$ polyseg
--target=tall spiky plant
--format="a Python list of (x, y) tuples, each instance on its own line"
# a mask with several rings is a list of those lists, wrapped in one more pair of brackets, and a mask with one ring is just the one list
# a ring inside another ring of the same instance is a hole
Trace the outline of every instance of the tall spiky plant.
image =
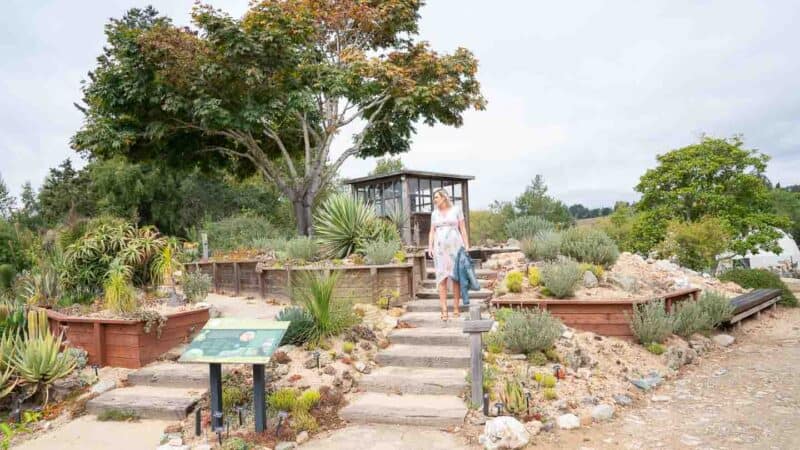
[(174, 304), (179, 302), (174, 273), (183, 269), (183, 263), (179, 260), (180, 248), (180, 244), (176, 238), (168, 238), (157, 254), (156, 254), (150, 267), (151, 273), (151, 278), (155, 284), (159, 284), (166, 280), (169, 284), (170, 288), (170, 301)]
[(327, 253), (333, 258), (344, 258), (357, 251), (360, 239), (364, 231), (375, 219), (375, 213), (371, 207), (347, 194), (336, 194), (327, 199), (322, 205), (316, 218), (315, 233)]
[(11, 392), (16, 387), (18, 380), (15, 375), (14, 367), (11, 363), (14, 354), (16, 350), (15, 341), (10, 333), (7, 335), (0, 334), (0, 401)]
[(44, 336), (24, 339), (12, 358), (13, 364), (17, 373), (22, 381), (35, 385), (34, 393), (44, 389), (44, 405), (47, 405), (49, 398), (49, 389), (53, 382), (70, 374), (76, 368), (76, 359), (67, 352), (61, 353), (62, 337), (55, 337), (48, 332)]
[(336, 335), (351, 327), (358, 322), (358, 318), (353, 312), (350, 304), (346, 302), (336, 302), (334, 296), (335, 287), (338, 279), (338, 275), (322, 275), (314, 273), (310, 273), (300, 277), (299, 282), (292, 290), (292, 298), (293, 302), (303, 308), (311, 318), (314, 324), (308, 330), (308, 341), (317, 343), (323, 338)]
[(136, 300), (136, 294), (133, 286), (131, 283), (131, 272), (130, 268), (118, 260), (113, 260), (107, 273), (104, 285), (104, 298), (106, 307), (118, 313), (127, 313), (135, 311), (138, 306)]

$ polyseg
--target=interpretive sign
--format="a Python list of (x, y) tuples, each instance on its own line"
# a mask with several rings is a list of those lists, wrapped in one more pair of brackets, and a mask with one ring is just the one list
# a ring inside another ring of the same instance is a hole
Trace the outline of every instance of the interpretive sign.
[(210, 320), (193, 340), (178, 361), (188, 363), (253, 364), (266, 364), (279, 345), (288, 327), (290, 322), (235, 318), (216, 318)]

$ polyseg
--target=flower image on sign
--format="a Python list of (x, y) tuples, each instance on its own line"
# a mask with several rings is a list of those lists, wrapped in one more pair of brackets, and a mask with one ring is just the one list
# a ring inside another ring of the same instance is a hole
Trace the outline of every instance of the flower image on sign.
[(190, 344), (178, 361), (188, 363), (233, 363), (266, 364), (277, 347), (291, 322), (253, 319), (225, 318), (217, 318), (210, 320)]

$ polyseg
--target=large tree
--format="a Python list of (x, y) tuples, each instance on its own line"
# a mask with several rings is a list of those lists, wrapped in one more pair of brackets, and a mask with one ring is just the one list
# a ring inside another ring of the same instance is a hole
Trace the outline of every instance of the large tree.
[(13, 196), (11, 196), (6, 184), (1, 175), (0, 176), (0, 218), (10, 218), (14, 208), (16, 200)]
[(696, 222), (705, 217), (714, 217), (725, 221), (735, 233), (732, 248), (739, 255), (760, 250), (779, 251), (777, 239), (780, 235), (776, 228), (787, 228), (788, 220), (773, 213), (769, 183), (764, 174), (769, 157), (755, 150), (745, 148), (741, 138), (735, 137), (727, 139), (703, 137), (698, 143), (657, 156), (658, 166), (648, 170), (641, 178), (635, 189), (643, 195), (635, 208), (643, 214), (639, 218), (638, 228), (652, 241), (664, 236), (669, 219), (678, 219), (685, 222)]
[(569, 210), (565, 204), (559, 200), (547, 195), (548, 188), (545, 183), (542, 175), (537, 174), (522, 194), (515, 199), (514, 206), (518, 214), (523, 216), (530, 215), (540, 216), (554, 223), (563, 224), (570, 224), (574, 221)]
[[(241, 20), (208, 6), (198, 5), (191, 11), (195, 29), (178, 27), (151, 8), (130, 10), (122, 19), (112, 20), (106, 28), (108, 43), (83, 91), (85, 123), (72, 139), (74, 148), (100, 158), (122, 155), (134, 160), (160, 159), (177, 166), (229, 167), (238, 173), (257, 172), (276, 185), (292, 203), (299, 233), (310, 234), (312, 204), (346, 159), (407, 152), (417, 123), (461, 126), (463, 112), (469, 108), (482, 109), (486, 105), (476, 78), (477, 60), (463, 47), (450, 54), (438, 54), (425, 42), (416, 41), (421, 0), (270, 0), (253, 2)], [(334, 159), (330, 151), (335, 138), (347, 126), (356, 131), (350, 144)]]

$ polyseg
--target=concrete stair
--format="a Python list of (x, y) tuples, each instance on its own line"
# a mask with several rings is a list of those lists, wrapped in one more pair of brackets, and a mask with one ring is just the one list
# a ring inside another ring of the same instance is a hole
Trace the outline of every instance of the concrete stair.
[[(497, 275), (497, 271), (489, 269), (475, 269), (476, 278), (486, 280), (494, 280)], [(435, 279), (436, 274), (433, 268), (429, 267), (426, 271), (427, 279)]]
[[(439, 299), (439, 294), (438, 290), (434, 289), (421, 289), (417, 291), (416, 296), (417, 299)], [(482, 289), (477, 291), (470, 291), (469, 296), (470, 300), (481, 300), (490, 298), (493, 294), (493, 292), (487, 289)], [(447, 298), (452, 298), (449, 294)]]
[[(444, 428), (463, 424), (467, 409), (462, 399), (456, 396), (448, 395), (397, 395), (374, 392), (366, 392), (340, 411), (339, 416), (350, 422), (396, 424)], [(369, 442), (364, 442), (365, 448), (370, 446)]]
[(449, 369), (389, 366), (380, 368), (361, 378), (358, 385), (362, 390), (389, 394), (406, 395), (410, 394), (417, 395), (459, 395), (467, 389), (466, 370), (462, 369)]
[(436, 312), (408, 312), (400, 317), (399, 320), (406, 323), (412, 327), (420, 328), (424, 327), (429, 328), (452, 328), (463, 329), (464, 323), (469, 313), (462, 313), (460, 318), (457, 319), (452, 317), (452, 311), (449, 320), (442, 322), (440, 313)]
[(379, 352), (376, 356), (376, 362), (383, 366), (419, 367), (432, 368), (468, 368), (470, 361), (470, 354), (468, 346), (444, 346), (422, 345), (411, 345), (395, 344)]
[[(435, 279), (431, 278), (423, 280), (422, 284), (422, 288), (427, 289), (436, 289), (437, 287), (435, 280)], [(482, 289), (489, 285), (490, 281), (491, 280), (478, 278), (478, 282)]]
[(170, 362), (162, 362), (131, 372), (128, 376), (129, 386), (108, 391), (90, 400), (86, 406), (88, 413), (96, 415), (109, 411), (130, 411), (143, 419), (168, 420), (183, 420), (208, 389), (208, 367), (204, 365), (187, 365)]
[[(438, 299), (421, 299), (419, 300), (414, 300), (406, 303), (406, 311), (411, 312), (441, 312), (441, 307)], [(459, 311), (464, 313), (469, 311), (469, 305), (459, 304)], [(447, 309), (451, 314), (453, 310), (452, 301), (447, 301)], [(486, 303), (477, 299), (474, 301), (481, 304), (482, 310), (486, 310)]]
[(447, 346), (465, 346), (469, 345), (469, 339), (468, 335), (464, 334), (460, 328), (401, 328), (393, 330), (389, 335), (389, 341), (393, 344), (420, 345)]

